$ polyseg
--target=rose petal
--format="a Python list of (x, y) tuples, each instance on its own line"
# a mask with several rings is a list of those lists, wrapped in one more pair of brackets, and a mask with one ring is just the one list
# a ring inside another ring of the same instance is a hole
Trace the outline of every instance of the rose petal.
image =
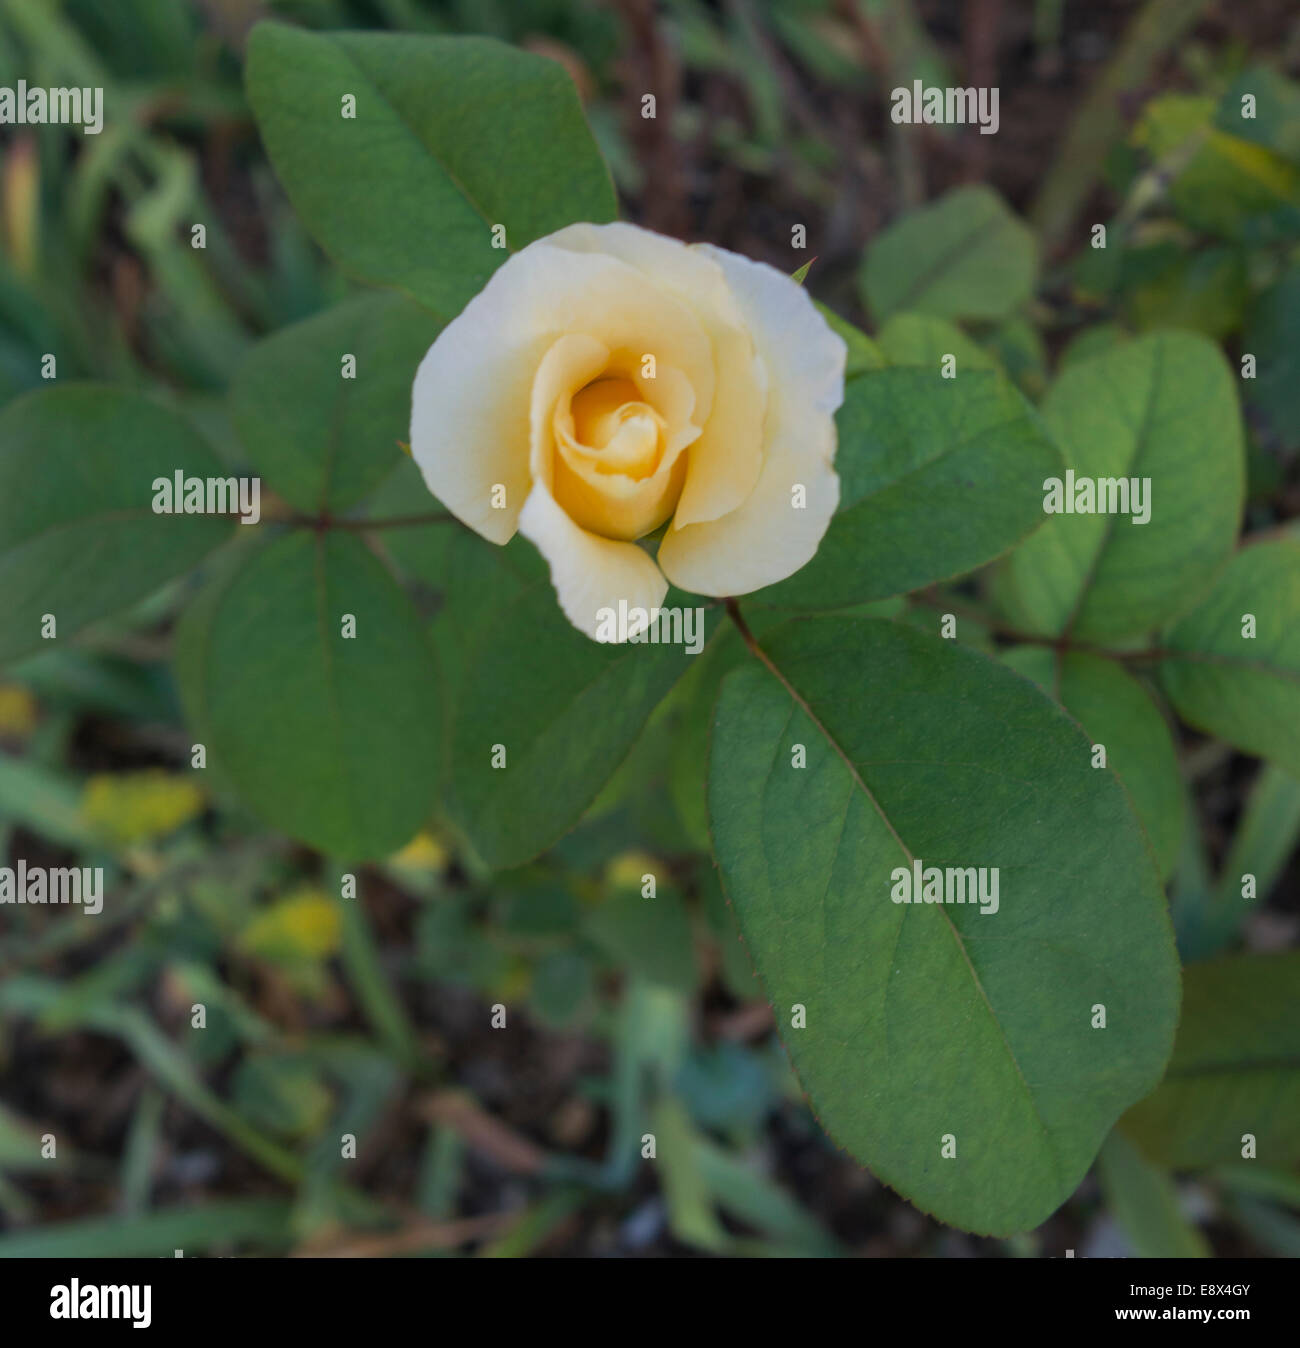
[(573, 625), (595, 639), (603, 608), (617, 613), (622, 600), (629, 609), (639, 607), (648, 610), (660, 606), (667, 592), (667, 583), (652, 558), (637, 544), (600, 537), (581, 528), (557, 505), (545, 481), (536, 481), (519, 516), (519, 530), (536, 545), (550, 566), (551, 579), (563, 611)]
[[(717, 385), (712, 407), (701, 409), (703, 431), (692, 447), (680, 500), (674, 518), (674, 527), (716, 519), (738, 506), (752, 492), (761, 471), (766, 377), (724, 271), (710, 251), (698, 246), (685, 248), (679, 242), (622, 222), (605, 225), (576, 224), (548, 237), (551, 245), (589, 254), (615, 255), (693, 308), (708, 333), (712, 346)], [(672, 352), (656, 353), (660, 362), (674, 357)]]
[[(757, 485), (742, 506), (714, 521), (668, 530), (659, 548), (658, 561), (672, 583), (691, 592), (719, 596), (749, 593), (791, 575), (813, 557), (839, 501), (839, 483), (832, 467), (836, 441), (833, 414), (842, 401), (846, 345), (828, 326), (801, 287), (774, 268), (700, 244), (724, 269), (769, 374), (768, 414), (765, 429), (765, 462)], [(806, 504), (800, 510), (793, 505), (793, 488), (799, 483), (805, 488)]]
[[(616, 258), (577, 252), (540, 240), (509, 258), (463, 312), (443, 330), (418, 368), (413, 390), (410, 448), (431, 492), (465, 523), (493, 542), (504, 543), (513, 535), (530, 483), (530, 411), (535, 373), (556, 339), (567, 334), (588, 336), (613, 351), (665, 352), (691, 383), (699, 416), (706, 415), (715, 394), (711, 340), (690, 307), (637, 269)], [(505, 486), (505, 509), (494, 509), (491, 494), (496, 483)]]

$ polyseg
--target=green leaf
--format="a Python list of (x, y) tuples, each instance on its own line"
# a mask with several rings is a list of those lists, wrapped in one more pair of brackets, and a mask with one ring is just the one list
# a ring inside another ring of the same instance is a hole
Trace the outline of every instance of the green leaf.
[(1218, 340), (1239, 328), (1250, 293), (1247, 252), (1236, 246), (1203, 249), (1190, 254), (1172, 241), (1133, 251), (1125, 256), (1123, 305), (1134, 328), (1140, 331), (1162, 328), (1190, 328)]
[(178, 1248), (190, 1255), (247, 1244), (260, 1249), (283, 1249), (293, 1244), (290, 1203), (264, 1198), (221, 1199), (125, 1218), (118, 1212), (108, 1217), (51, 1223), (32, 1230), (12, 1230), (0, 1238), (0, 1258), (27, 1259), (42, 1258), (73, 1259), (123, 1257), (172, 1258)]
[(1004, 378), (986, 370), (971, 370), (951, 380), (934, 371), (905, 368), (866, 374), (850, 381), (837, 420), (839, 442), (835, 465), (840, 477), (840, 508), (812, 561), (790, 579), (760, 592), (755, 602), (795, 608), (836, 608), (895, 595), (964, 573), (998, 556), (1043, 523), (1041, 480), (1060, 471), (1060, 459), (1030, 406)]
[(1145, 148), (1156, 162), (1184, 154), (1190, 156), (1178, 168), (1168, 187), (1169, 197), (1181, 219), (1194, 228), (1220, 237), (1256, 243), (1290, 238), (1300, 224), (1300, 169), (1262, 146), (1214, 128), (1215, 105), (1212, 99), (1167, 93), (1149, 102), (1133, 135), (1134, 143)]
[(1171, 1061), (1159, 1089), (1125, 1114), (1121, 1127), (1149, 1159), (1177, 1170), (1243, 1160), (1244, 1134), (1255, 1137), (1255, 1160), (1262, 1166), (1287, 1169), (1300, 1161), (1300, 1020), (1295, 1013), (1295, 992), (1300, 983), (1300, 950), (1280, 953), (1240, 955), (1186, 967), (1182, 1017)]
[(629, 972), (650, 982), (690, 993), (698, 979), (688, 913), (680, 893), (670, 886), (660, 885), (654, 898), (644, 898), (639, 888), (619, 888), (588, 915), (583, 932), (625, 972)]
[[(573, 628), (557, 604), (549, 581), (538, 581), (479, 615), (477, 642), (464, 654), (465, 668), (474, 671), (458, 688), (451, 759), (452, 792), (449, 809), (485, 862), (494, 867), (512, 866), (534, 858), (572, 828), (625, 758), (650, 715), (694, 659), (679, 644), (599, 644)], [(689, 603), (687, 598), (671, 591), (664, 607)], [(498, 744), (505, 752), (505, 767), (492, 766)], [(439, 640), (456, 642), (458, 629), (450, 626)], [(706, 609), (704, 639), (714, 624)]]
[[(1206, 599), (1167, 634), (1163, 648), (1169, 653), (1159, 666), (1162, 683), (1179, 714), (1193, 726), (1224, 739), (1246, 751), (1273, 760), (1294, 775), (1300, 775), (1300, 543), (1285, 538), (1243, 548), (1233, 558)], [(1243, 636), (1246, 615), (1253, 615), (1257, 636)]]
[(42, 623), (45, 613), (56, 618), (58, 640), (155, 592), (167, 581), (187, 570), (231, 533), (229, 520), (209, 515), (153, 513), (154, 479), (182, 472), (188, 477), (225, 477), (227, 473), (200, 434), (182, 417), (136, 394), (100, 385), (82, 384), (39, 389), (8, 404), (0, 417), (0, 660), (6, 662), (44, 646)]
[[(314, 514), (342, 512), (391, 474), (403, 454), (398, 444), (409, 436), (411, 389), (417, 366), (439, 331), (440, 323), (426, 311), (396, 295), (376, 294), (353, 299), (284, 329), (251, 348), (231, 388), (231, 414), (242, 441), (271, 488), (298, 510)], [(346, 354), (355, 357), (355, 377), (343, 378), (342, 359)], [(425, 492), (428, 509), (440, 508)]]
[[(209, 737), (210, 756), (268, 823), (333, 855), (355, 860), (383, 856), (406, 842), (430, 814), (438, 787), (440, 706), (435, 662), (410, 602), (377, 560), (350, 534), (299, 531), (257, 551), (187, 612), (180, 635), (177, 665), (190, 721)], [(343, 637), (343, 618), (354, 615), (356, 637)]]
[(333, 1095), (311, 1063), (298, 1054), (272, 1051), (252, 1054), (242, 1058), (234, 1073), (231, 1084), (232, 1100), (239, 1112), (255, 1126), (280, 1136), (301, 1137), (317, 1134), (329, 1119), (334, 1103)]
[(883, 368), (886, 362), (878, 345), (866, 334), (825, 305), (815, 301), (817, 307), (831, 328), (845, 341), (847, 349), (845, 377), (850, 378), (867, 371)]
[(1037, 271), (1037, 246), (1033, 233), (1008, 208), (996, 193), (983, 185), (955, 189), (937, 201), (903, 217), (874, 239), (867, 251), (862, 274), (863, 295), (878, 322), (904, 310), (950, 318), (997, 319), (1007, 316), (1032, 295)]
[[(1093, 640), (1126, 637), (1147, 631), (1192, 605), (1230, 554), (1240, 522), (1244, 490), (1244, 452), (1234, 379), (1218, 349), (1199, 336), (1171, 331), (1124, 344), (1066, 369), (1049, 391), (1041, 411), (1077, 480), (1149, 479), (1149, 492), (1142, 488), (1151, 517), (1141, 524), (1136, 513), (1059, 513), (1011, 556), (1009, 568), (1017, 620), (1036, 632)], [(1043, 481), (1040, 505), (1046, 502), (1048, 483)], [(1059, 476), (1067, 498), (1070, 479)]]
[(697, 1136), (684, 1107), (677, 1098), (665, 1095), (655, 1102), (651, 1116), (664, 1200), (673, 1237), (684, 1244), (715, 1253), (723, 1253), (732, 1245), (732, 1238), (721, 1224), (714, 1209), (712, 1194), (704, 1182), (697, 1151)]
[(1205, 1237), (1182, 1213), (1174, 1183), (1164, 1170), (1152, 1164), (1118, 1131), (1112, 1131), (1102, 1149), (1099, 1159), (1099, 1176), (1107, 1205), (1129, 1241), (1133, 1254), (1140, 1258), (1208, 1258), (1211, 1252)]
[(1021, 646), (1004, 653), (1006, 663), (1038, 684), (1078, 720), (1093, 741), (1106, 747), (1107, 761), (1127, 787), (1156, 854), (1162, 877), (1169, 876), (1177, 859), (1186, 821), (1185, 792), (1170, 731), (1161, 711), (1143, 685), (1112, 660), (1084, 652)]
[[(1007, 1234), (1037, 1225), (1073, 1191), (1120, 1111), (1152, 1088), (1169, 1053), (1177, 1013), (1179, 968), (1151, 851), (1113, 773), (1091, 768), (1089, 739), (1033, 686), (987, 657), (888, 621), (796, 621), (766, 639), (767, 654), (782, 681), (757, 663), (729, 674), (719, 697), (710, 762), (710, 815), (722, 877), (796, 1070), (826, 1131), (891, 1186), (943, 1221), (980, 1232)], [(912, 907), (890, 899), (915, 858), (928, 867), (998, 867), (997, 913), (969, 903)], [(806, 1028), (792, 1028), (792, 1008), (806, 1007)], [(941, 1156), (946, 1134), (956, 1137), (956, 1158)], [(1106, 1008), (1106, 1028), (1092, 1028), (1098, 1003)], [(806, 767), (793, 767), (798, 744), (805, 747)]]
[(1260, 413), (1273, 435), (1289, 446), (1300, 442), (1300, 265), (1293, 265), (1255, 302), (1247, 321), (1241, 349), (1257, 358), (1256, 378), (1245, 381), (1245, 396), (1251, 407)]
[(946, 320), (915, 313), (893, 315), (884, 325), (879, 335), (879, 346), (889, 365), (922, 367), (939, 374), (941, 361), (948, 355), (955, 356), (957, 372), (962, 375), (968, 370), (997, 368), (997, 361), (957, 327)]
[[(1300, 85), (1266, 66), (1256, 66), (1242, 73), (1223, 96), (1216, 111), (1215, 122), (1217, 128), (1270, 150), (1300, 167)], [(1254, 99), (1253, 116), (1246, 117), (1243, 99), (1246, 94)]]
[[(359, 279), (400, 289), (446, 318), (454, 316), (481, 288), (506, 255), (574, 221), (609, 222), (617, 213), (611, 181), (586, 125), (573, 83), (559, 63), (485, 38), (359, 33), (312, 33), (275, 23), (261, 23), (249, 38), (247, 90), (270, 159), (304, 223), (341, 266)], [(492, 246), (495, 225), (504, 225), (506, 248)], [(355, 117), (345, 116), (344, 98), (355, 97)]]

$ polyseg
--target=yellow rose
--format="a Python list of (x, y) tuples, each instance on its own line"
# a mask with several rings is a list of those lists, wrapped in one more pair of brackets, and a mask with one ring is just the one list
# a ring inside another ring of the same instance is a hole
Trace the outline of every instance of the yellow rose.
[[(838, 504), (834, 414), (842, 400), (846, 350), (800, 285), (776, 269), (709, 245), (689, 245), (622, 223), (571, 226), (529, 245), (504, 263), (480, 294), (443, 330), (419, 366), (413, 389), (411, 449), (429, 488), (465, 525), (501, 545), (519, 529), (545, 556), (561, 606), (573, 625), (595, 637), (601, 611), (660, 607), (670, 581), (685, 591), (712, 596), (741, 595), (784, 579), (811, 560)], [(655, 556), (637, 542), (666, 524)]]

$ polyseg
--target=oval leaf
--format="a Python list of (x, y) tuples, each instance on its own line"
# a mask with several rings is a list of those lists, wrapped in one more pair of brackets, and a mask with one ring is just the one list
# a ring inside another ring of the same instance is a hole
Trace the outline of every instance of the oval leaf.
[[(286, 328), (254, 346), (241, 365), (231, 390), (231, 416), (250, 457), (279, 496), (304, 513), (339, 512), (349, 507), (391, 474), (403, 456), (399, 443), (409, 436), (411, 390), (416, 368), (442, 326), (429, 312), (394, 294), (360, 296)], [(344, 357), (353, 357), (355, 368), (345, 378)], [(429, 509), (438, 509), (430, 496)]]
[(1107, 761), (1125, 783), (1157, 857), (1162, 877), (1168, 877), (1177, 859), (1185, 825), (1185, 792), (1169, 727), (1155, 701), (1141, 683), (1113, 661), (1090, 653), (1023, 645), (1003, 654), (1011, 668), (1035, 681), (1077, 719), (1095, 743), (1106, 747)]
[(934, 203), (907, 214), (875, 238), (866, 252), (861, 281), (866, 300), (877, 321), (903, 311), (953, 318), (998, 319), (1010, 314), (1032, 295), (1037, 271), (1037, 245), (1032, 231), (1012, 214), (1000, 196), (984, 185), (955, 189)]
[(1255, 1164), (1286, 1169), (1300, 1161), (1300, 1018), (1295, 1015), (1296, 988), (1300, 985), (1300, 951), (1241, 956), (1187, 966), (1182, 1018), (1169, 1068), (1157, 1091), (1126, 1114), (1120, 1127), (1151, 1160), (1179, 1169), (1201, 1168), (1216, 1163), (1242, 1160), (1247, 1133), (1255, 1139)]
[[(490, 617), (463, 666), (473, 673), (458, 687), (451, 766), (453, 785), (452, 812), (484, 860), (495, 868), (516, 865), (533, 858), (573, 827), (628, 753), (655, 707), (688, 669), (693, 658), (681, 644), (599, 644), (572, 628), (557, 605), (549, 581), (540, 581), (505, 603), (485, 608)], [(703, 609), (699, 637), (707, 641), (713, 617)], [(690, 602), (670, 590), (667, 608)], [(439, 639), (455, 641), (455, 628)]]
[[(433, 809), (439, 780), (439, 704), (436, 666), (413, 607), (379, 561), (351, 534), (298, 531), (254, 552), (187, 612), (178, 641), (177, 665), (189, 715), (198, 732), (208, 735), (211, 760), (267, 822), (329, 854), (355, 860), (384, 856), (410, 839)], [(355, 637), (343, 636), (345, 615), (355, 618)]]
[(1163, 645), (1167, 655), (1159, 667), (1162, 683), (1180, 714), (1192, 725), (1252, 753), (1276, 761), (1294, 775), (1300, 775), (1300, 543), (1285, 539), (1248, 546), (1235, 555), (1207, 599), (1170, 631)]
[[(249, 38), (247, 91), (271, 161), (304, 223), (341, 266), (360, 279), (401, 289), (446, 318), (454, 317), (510, 252), (575, 221), (609, 222), (617, 213), (611, 180), (585, 122), (573, 82), (559, 63), (486, 38), (359, 33), (312, 33), (275, 23), (261, 23)], [(504, 246), (492, 242), (496, 226), (504, 227)]]
[[(1171, 1046), (1178, 1006), (1178, 970), (1168, 918), (1149, 847), (1113, 773), (1091, 768), (1089, 742), (1072, 720), (1033, 686), (988, 657), (883, 620), (813, 619), (790, 624), (766, 639), (770, 670), (753, 663), (729, 675), (719, 696), (710, 765), (710, 815), (722, 877), (797, 1072), (827, 1132), (893, 1187), (941, 1220), (976, 1231), (1005, 1234), (1035, 1226), (1077, 1186), (1117, 1116), (1155, 1085)], [(893, 901), (915, 860), (927, 868), (998, 868), (998, 906)], [(1098, 1006), (1105, 1006), (1106, 1028), (1093, 1028)], [(801, 1005), (807, 1026), (791, 1027)]]
[[(1084, 640), (1121, 638), (1148, 631), (1190, 606), (1227, 559), (1239, 529), (1244, 493), (1244, 447), (1234, 378), (1218, 349), (1201, 336), (1170, 332), (1128, 343), (1065, 369), (1044, 400), (1043, 417), (1060, 446), (1073, 479), (1057, 474), (1064, 502), (1086, 503), (1084, 482), (1093, 484), (1093, 506), (1098, 481), (1116, 482), (1111, 503), (1128, 507), (1131, 513), (1058, 513), (1009, 559), (1017, 620), (1034, 631), (1054, 635), (1070, 632)], [(1040, 505), (1047, 504), (1048, 482), (1041, 483)], [(1134, 497), (1131, 479), (1139, 480), (1141, 500)]]
[(794, 576), (753, 596), (753, 602), (791, 608), (837, 608), (903, 593), (970, 571), (1005, 552), (1043, 522), (1041, 480), (1060, 469), (1060, 456), (1040, 426), (1035, 411), (1005, 379), (990, 371), (969, 369), (954, 379), (945, 379), (936, 371), (902, 368), (864, 374), (846, 384), (845, 402), (837, 416), (838, 444), (835, 465), (841, 481), (839, 508), (814, 558)]
[(0, 556), (0, 661), (8, 661), (43, 646), (42, 615), (53, 614), (59, 639), (158, 590), (163, 583), (187, 570), (232, 532), (226, 518), (202, 514), (155, 514), (153, 508), (155, 478), (226, 478), (226, 471), (197, 430), (186, 419), (136, 394), (104, 386), (86, 384), (40, 389), (18, 399), (0, 413)]

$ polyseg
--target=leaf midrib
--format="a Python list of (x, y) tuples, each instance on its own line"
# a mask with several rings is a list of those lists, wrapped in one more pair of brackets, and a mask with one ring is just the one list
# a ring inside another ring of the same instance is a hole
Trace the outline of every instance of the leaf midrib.
[[(862, 792), (910, 863), (916, 859), (871, 789), (866, 784), (854, 763), (805, 699), (762, 647), (746, 632), (751, 649), (809, 719), (844, 764), (853, 782)], [(1003, 1026), (991, 1002), (966, 948), (966, 943), (945, 910), (938, 909), (964, 960), (974, 985), (992, 1020), (1024, 1090), (1034, 1118), (1041, 1130), (1046, 1148), (1059, 1177), (1061, 1170), (1052, 1141), (1051, 1133), (1037, 1105), (1034, 1095)]]
[[(334, 44), (358, 76), (391, 112), (395, 121), (440, 170), (465, 201), (480, 217), (490, 230), (493, 223), (487, 211), (471, 193), (408, 119), (397, 105), (361, 65), (357, 57), (344, 45), (336, 40)], [(516, 251), (510, 243), (508, 229), (505, 251), (512, 253)]]
[(957, 242), (941, 253), (931, 265), (923, 271), (883, 317), (888, 317), (904, 312), (929, 290), (968, 252), (980, 244), (999, 227), (1004, 227), (1007, 221), (995, 208), (993, 212), (980, 226), (958, 238)]

